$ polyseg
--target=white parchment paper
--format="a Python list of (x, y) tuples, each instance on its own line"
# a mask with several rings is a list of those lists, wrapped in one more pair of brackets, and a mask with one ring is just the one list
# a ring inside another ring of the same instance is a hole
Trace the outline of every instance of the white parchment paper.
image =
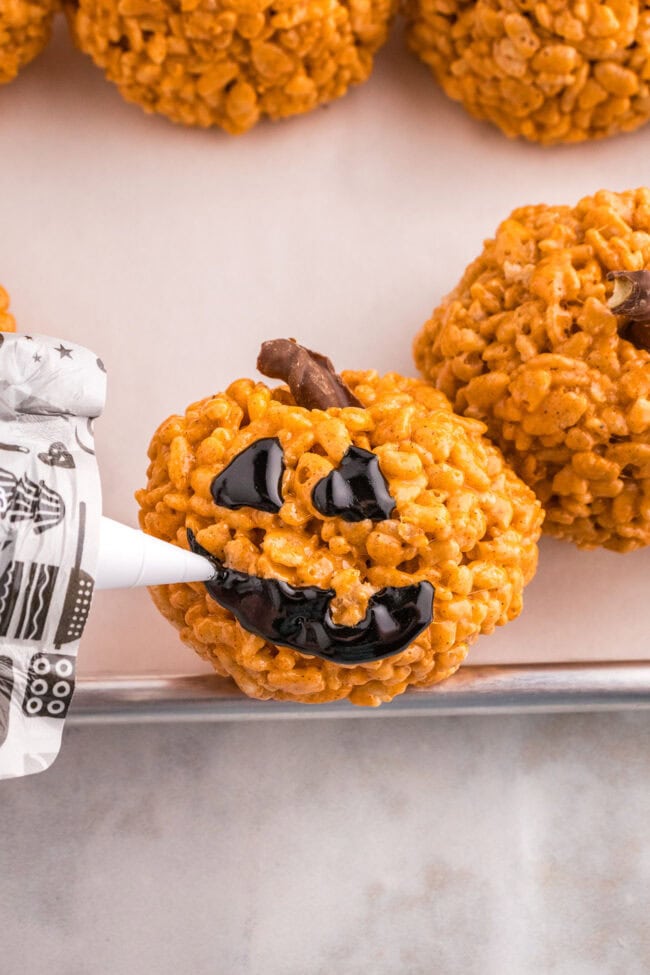
[[(89, 60), (73, 48), (61, 23), (48, 50), (1, 92), (0, 174), (1, 198), (0, 281), (8, 289), (19, 328), (42, 330), (100, 349), (111, 378), (107, 407), (96, 432), (106, 515), (136, 526), (134, 491), (145, 484), (147, 444), (159, 421), (242, 376), (251, 376), (262, 340), (288, 334), (329, 355), (337, 367), (413, 372), (411, 340), (436, 303), (452, 288), (498, 224), (514, 207), (534, 203), (571, 203), (603, 187), (620, 190), (650, 181), (650, 126), (604, 142), (548, 149), (509, 141), (489, 125), (476, 122), (437, 88), (426, 68), (407, 53), (398, 20), (368, 82), (329, 107), (286, 122), (260, 125), (242, 138), (176, 126), (126, 103)], [(543, 539), (538, 575), (527, 589), (522, 617), (474, 644), (467, 662), (480, 663), (650, 658), (650, 602), (646, 596), (650, 548), (622, 556), (608, 551), (580, 552), (570, 544)], [(98, 592), (82, 646), (80, 672), (86, 675), (210, 673), (210, 667), (186, 647), (142, 591)]]

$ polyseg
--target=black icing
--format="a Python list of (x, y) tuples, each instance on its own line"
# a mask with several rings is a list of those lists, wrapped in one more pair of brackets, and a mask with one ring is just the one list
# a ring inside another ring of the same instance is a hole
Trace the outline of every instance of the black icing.
[(211, 486), (212, 497), (217, 505), (233, 510), (245, 507), (251, 507), (261, 511), (275, 513), (279, 511), (283, 503), (281, 492), (283, 475), (285, 467), (282, 448), (278, 438), (265, 438), (256, 441), (234, 458), (226, 468), (213, 479)]
[(314, 587), (294, 587), (281, 580), (261, 578), (228, 568), (199, 544), (190, 529), (187, 534), (190, 549), (210, 560), (215, 569), (215, 577), (205, 583), (208, 592), (221, 606), (230, 611), (244, 628), (273, 644), (284, 646), (340, 664), (354, 664), (379, 660), (405, 650), (432, 621), (434, 587), (426, 581), (402, 587), (385, 587), (370, 598), (365, 617), (355, 626), (338, 625), (333, 622), (329, 605), (336, 591)]
[(312, 503), (318, 512), (327, 517), (340, 516), (344, 521), (355, 522), (370, 519), (376, 522), (390, 518), (395, 508), (395, 501), (390, 495), (387, 483), (380, 469), (378, 459), (375, 454), (355, 446), (351, 446), (343, 457), (339, 467), (317, 483), (312, 493)]

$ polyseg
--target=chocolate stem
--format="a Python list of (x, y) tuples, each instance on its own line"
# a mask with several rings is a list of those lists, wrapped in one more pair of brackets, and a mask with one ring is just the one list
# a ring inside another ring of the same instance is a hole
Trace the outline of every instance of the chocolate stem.
[(646, 270), (638, 271), (620, 271), (610, 272), (607, 276), (608, 280), (614, 280), (614, 291), (608, 302), (608, 307), (615, 314), (629, 319), (622, 333), (623, 337), (628, 340), (638, 348), (650, 351), (650, 271)]
[(316, 409), (326, 410), (331, 407), (348, 407), (361, 405), (334, 369), (332, 362), (326, 357), (297, 344), (294, 339), (279, 339), (263, 342), (257, 361), (257, 368), (263, 375), (284, 381), (288, 386), (297, 405), (311, 410)]

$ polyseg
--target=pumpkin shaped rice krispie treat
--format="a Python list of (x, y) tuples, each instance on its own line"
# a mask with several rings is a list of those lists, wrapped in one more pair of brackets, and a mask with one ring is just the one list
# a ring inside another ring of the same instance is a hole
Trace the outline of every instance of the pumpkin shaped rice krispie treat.
[(533, 488), (546, 509), (545, 531), (589, 549), (598, 545), (624, 552), (650, 543), (650, 327), (645, 323), (650, 314), (650, 191), (646, 188), (620, 193), (602, 191), (580, 201), (576, 207), (539, 205), (518, 208), (504, 221), (454, 289), (435, 310), (415, 341), (416, 364), (451, 400), (459, 414), (482, 420), (521, 478)]
[(263, 117), (277, 119), (306, 112), (343, 95), (350, 86), (364, 82), (371, 72), (374, 52), (384, 43), (397, 0), (143, 0), (77, 0), (67, 3), (67, 14), (77, 45), (92, 58), (127, 100), (139, 104), (145, 111), (161, 113), (177, 123), (206, 127), (217, 125), (234, 135), (245, 132)]
[(274, 388), (247, 378), (167, 419), (152, 438), (147, 487), (137, 493), (142, 528), (155, 536), (201, 553), (212, 559), (216, 574), (212, 583), (157, 586), (151, 591), (157, 607), (180, 631), (182, 639), (250, 696), (316, 703), (348, 698), (357, 705), (380, 705), (411, 687), (427, 688), (455, 672), (475, 638), (519, 615), (524, 586), (535, 573), (542, 512), (533, 494), (506, 465), (499, 451), (482, 437), (484, 425), (454, 415), (446, 398), (425, 381), (367, 371), (336, 374), (328, 360), (285, 339), (263, 345), (258, 365), (262, 373), (288, 382)]
[(4, 0), (0, 5), (0, 85), (12, 81), (23, 67), (35, 58), (47, 44), (50, 38), (53, 15), (58, 8), (58, 3), (51, 0)]
[(532, 4), (524, 0), (405, 0), (409, 46), (429, 67), (450, 98), (460, 101), (473, 116), (493, 122), (509, 137), (521, 137), (546, 144), (581, 141), (633, 130), (650, 118), (650, 8), (644, 0), (589, 0), (571, 5), (562, 0)]

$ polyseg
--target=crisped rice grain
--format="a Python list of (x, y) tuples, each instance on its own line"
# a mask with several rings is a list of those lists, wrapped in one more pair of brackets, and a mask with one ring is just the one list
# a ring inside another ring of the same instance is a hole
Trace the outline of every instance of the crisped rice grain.
[(587, 0), (569, 5), (563, 0), (543, 0), (533, 3), (528, 0), (405, 0), (409, 46), (428, 65), (449, 96), (463, 103), (473, 116), (493, 122), (509, 137), (519, 136), (542, 143), (577, 142), (635, 129), (650, 117), (650, 4), (644, 0)]
[(244, 133), (262, 117), (277, 119), (307, 111), (343, 95), (350, 86), (365, 81), (371, 72), (374, 52), (384, 43), (397, 0), (77, 0), (67, 4), (68, 17), (76, 42), (119, 88), (125, 98), (140, 105), (145, 111), (162, 113), (177, 123), (206, 127), (216, 125), (233, 134)]
[(3, 0), (0, 4), (0, 85), (9, 82), (15, 78), (21, 68), (35, 58), (46, 45), (50, 37), (53, 14), (58, 7), (58, 0)]
[(414, 342), (417, 367), (450, 397), (457, 412), (482, 420), (520, 476), (533, 488), (546, 509), (545, 531), (588, 548), (600, 545), (624, 552), (650, 543), (650, 354), (619, 335), (620, 321), (605, 305), (614, 285), (605, 278), (611, 270), (637, 270), (650, 267), (650, 189), (618, 193), (603, 191), (582, 200), (576, 207), (539, 205), (520, 208), (501, 224), (494, 238), (486, 242), (482, 253), (467, 269), (460, 283), (437, 308)]
[(0, 331), (9, 332), (14, 332), (16, 329), (14, 316), (9, 311), (9, 296), (5, 289), (0, 285)]
[[(381, 587), (430, 580), (435, 586), (434, 621), (407, 650), (391, 658), (363, 665), (343, 666), (270, 644), (245, 630), (197, 584), (154, 587), (152, 594), (157, 607), (180, 631), (181, 637), (222, 675), (230, 675), (247, 695), (262, 699), (287, 699), (314, 703), (347, 698), (359, 705), (378, 705), (411, 687), (426, 688), (455, 672), (474, 639), (520, 614), (523, 588), (535, 572), (542, 512), (532, 493), (505, 464), (499, 451), (482, 437), (483, 424), (453, 415), (447, 400), (428, 383), (391, 374), (381, 378), (374, 372), (344, 373), (344, 379), (364, 407), (309, 411), (295, 405), (285, 387), (273, 389), (246, 379), (235, 382), (225, 392), (191, 405), (183, 416), (172, 416), (159, 427), (151, 442), (147, 487), (137, 493), (143, 530), (187, 548), (186, 531), (192, 529), (201, 545), (231, 567), (255, 575), (282, 579), (295, 586), (334, 588), (333, 615), (336, 622), (354, 624), (364, 616), (369, 597)], [(397, 515), (387, 521), (352, 523), (319, 515), (310, 503), (315, 483), (337, 466), (350, 444), (375, 451), (397, 507)], [(279, 437), (284, 451), (283, 507), (277, 515), (246, 508), (234, 511), (216, 506), (209, 489), (214, 477), (249, 444), (264, 437)]]

